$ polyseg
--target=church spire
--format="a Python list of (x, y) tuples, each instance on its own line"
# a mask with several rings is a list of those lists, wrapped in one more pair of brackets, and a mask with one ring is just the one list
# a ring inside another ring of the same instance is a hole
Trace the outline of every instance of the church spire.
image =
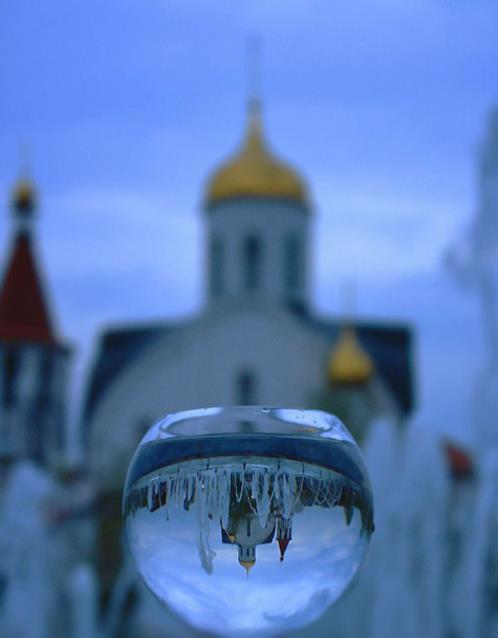
[(0, 287), (0, 342), (32, 342), (54, 344), (56, 340), (49, 311), (37, 265), (34, 258), (31, 234), (31, 223), (36, 207), (36, 190), (32, 182), (26, 177), (21, 177), (14, 186), (11, 198), (11, 205), (16, 225), (11, 251)]
[(23, 219), (31, 218), (36, 208), (36, 191), (31, 181), (25, 177), (18, 180), (13, 190), (11, 203), (13, 212), (17, 219)]
[(310, 210), (306, 185), (297, 172), (273, 153), (264, 135), (261, 115), (260, 46), (258, 40), (254, 38), (248, 42), (247, 103), (247, 123), (244, 137), (237, 151), (215, 171), (208, 182), (206, 196), (206, 210), (210, 211), (212, 206), (228, 200), (244, 199), (277, 200), (298, 204), (305, 211)]
[(28, 144), (23, 144), (20, 150), (20, 167), (19, 176), (13, 188), (11, 198), (11, 208), (17, 222), (25, 229), (29, 227), (29, 223), (36, 209), (37, 194), (35, 186), (30, 177), (30, 153)]

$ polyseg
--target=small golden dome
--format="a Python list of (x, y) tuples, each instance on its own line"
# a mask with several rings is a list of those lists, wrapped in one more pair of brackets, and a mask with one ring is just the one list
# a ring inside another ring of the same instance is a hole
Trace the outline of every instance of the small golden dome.
[(339, 339), (331, 354), (328, 373), (329, 379), (332, 383), (341, 384), (362, 384), (367, 382), (371, 377), (374, 371), (374, 365), (370, 357), (361, 346), (356, 335), (356, 333), (352, 327), (348, 326), (342, 329)]
[(36, 190), (33, 183), (28, 178), (20, 178), (14, 186), (11, 199), (13, 208), (17, 213), (24, 214), (30, 214), (34, 209), (36, 205)]
[(294, 201), (307, 207), (307, 189), (297, 172), (273, 155), (267, 145), (263, 132), (259, 102), (252, 99), (249, 109), (249, 119), (245, 139), (239, 151), (216, 171), (208, 184), (206, 200), (209, 204), (236, 197), (257, 197), (280, 198)]
[(251, 561), (249, 561), (239, 560), (240, 565), (245, 568), (247, 574), (249, 574), (249, 573), (251, 569), (255, 564), (255, 560)]

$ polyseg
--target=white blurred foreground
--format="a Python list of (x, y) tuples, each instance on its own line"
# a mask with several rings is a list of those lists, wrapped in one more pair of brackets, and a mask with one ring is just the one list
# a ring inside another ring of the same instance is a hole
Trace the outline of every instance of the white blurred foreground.
[[(483, 427), (487, 442), (477, 453), (479, 475), (470, 480), (449, 479), (447, 460), (439, 440), (430, 429), (415, 425), (403, 433), (387, 420), (373, 424), (366, 451), (376, 498), (376, 529), (366, 561), (355, 584), (342, 601), (311, 627), (296, 634), (300, 636), (393, 638), (438, 637), (486, 638), (498, 635), (497, 573), (498, 555), (498, 435), (493, 412), (490, 433)], [(57, 532), (49, 505), (58, 487), (45, 474), (29, 465), (20, 465), (11, 475), (3, 502), (0, 554), (3, 579), (0, 612), (0, 635), (10, 638), (45, 638), (57, 636), (80, 638), (122, 636), (119, 618), (124, 612), (126, 593), (135, 581), (133, 570), (125, 566), (107, 617), (99, 617), (96, 579), (90, 565), (74, 562), (75, 549), (67, 532)], [(130, 635), (171, 637), (196, 635), (161, 609), (144, 590), (140, 590), (139, 600), (130, 625)], [(498, 378), (481, 387), (481, 405), (498, 406)]]

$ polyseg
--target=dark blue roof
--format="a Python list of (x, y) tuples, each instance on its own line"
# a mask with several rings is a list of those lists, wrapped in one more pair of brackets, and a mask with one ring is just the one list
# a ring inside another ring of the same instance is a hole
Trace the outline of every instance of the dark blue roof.
[(175, 328), (170, 324), (161, 324), (137, 325), (129, 325), (119, 328), (112, 328), (102, 333), (97, 345), (97, 355), (91, 370), (83, 410), (83, 418), (85, 422), (89, 420), (102, 395), (106, 392), (111, 383), (127, 365), (133, 361), (139, 354), (155, 340)]
[[(395, 398), (402, 414), (408, 415), (414, 407), (414, 385), (413, 342), (412, 331), (407, 325), (361, 322), (356, 322), (355, 327), (361, 344), (373, 359), (376, 369)], [(156, 340), (177, 328), (178, 324), (157, 323), (157, 324), (135, 326), (131, 325), (107, 330), (101, 335), (97, 350), (97, 356), (90, 374), (88, 387), (83, 410), (83, 421), (88, 423), (96, 406), (113, 381), (142, 351)], [(291, 312), (309, 329), (320, 332), (329, 340), (331, 349), (338, 336), (342, 322), (337, 320), (331, 321), (322, 320), (297, 309)]]
[[(402, 324), (356, 321), (354, 325), (360, 343), (373, 360), (377, 371), (395, 398), (402, 414), (407, 415), (412, 411), (415, 402), (414, 377), (413, 332), (409, 326)], [(302, 313), (298, 313), (302, 321), (310, 328), (321, 332), (329, 338), (332, 346), (337, 339), (343, 322), (337, 320), (327, 321)]]

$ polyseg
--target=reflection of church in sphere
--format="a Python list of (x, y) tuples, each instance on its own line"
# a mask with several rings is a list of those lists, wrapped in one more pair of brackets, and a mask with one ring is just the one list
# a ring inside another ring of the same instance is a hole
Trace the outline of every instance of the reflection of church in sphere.
[(228, 530), (222, 529), (222, 542), (237, 545), (238, 549), (238, 558), (239, 562), (248, 572), (256, 564), (256, 547), (260, 545), (272, 543), (275, 532), (275, 516), (269, 515), (264, 525), (256, 513), (247, 513), (235, 519), (233, 513), (229, 522)]
[(66, 412), (66, 392), (71, 350), (57, 335), (38, 262), (36, 229), (37, 195), (34, 184), (25, 175), (15, 183), (11, 200), (13, 223), (9, 252), (0, 284), (0, 468), (6, 468), (20, 460), (29, 460), (51, 470), (59, 467), (64, 459), (67, 435)]
[[(311, 511), (342, 509), (341, 528), (352, 527), (352, 536), (369, 539), (374, 530), (372, 494), (358, 455), (357, 446), (348, 441), (330, 441), (324, 449), (325, 439), (314, 440), (296, 432), (296, 438), (273, 436), (269, 433), (240, 438), (234, 431), (228, 436), (198, 439), (190, 444), (181, 436), (177, 439), (160, 441), (160, 428), (164, 426), (164, 420), (151, 438), (139, 446), (128, 472), (123, 501), (123, 511), (128, 540), (135, 547), (142, 547), (137, 535), (146, 520), (153, 521), (160, 538), (166, 537), (187, 516), (190, 522), (180, 536), (189, 538), (188, 544), (197, 545), (200, 566), (209, 575), (213, 574), (217, 553), (212, 546), (210, 530), (219, 526), (221, 544), (234, 546), (233, 556), (248, 573), (257, 563), (258, 547), (274, 543), (275, 551), (266, 552), (265, 562), (283, 562), (286, 554), (293, 555), (293, 538), (299, 539), (297, 547), (302, 549)], [(232, 416), (242, 429), (246, 424), (257, 425), (251, 418), (252, 408), (246, 407), (237, 415), (232, 407)], [(336, 516), (328, 517), (328, 533), (339, 523)], [(319, 529), (312, 524), (311, 537)], [(280, 421), (278, 426), (285, 428), (285, 421)], [(250, 420), (237, 421), (243, 416)]]
[(86, 396), (84, 418), (92, 466), (100, 485), (107, 510), (119, 518), (119, 497), (128, 461), (145, 428), (169, 411), (214, 405), (255, 404), (320, 407), (339, 414), (359, 439), (371, 420), (385, 414), (401, 423), (413, 406), (411, 335), (408, 328), (400, 325), (324, 319), (314, 313), (310, 303), (310, 235), (312, 212), (306, 185), (297, 172), (272, 154), (264, 133), (259, 102), (250, 102), (247, 129), (240, 149), (212, 175), (207, 187), (203, 215), (205, 227), (205, 305), (197, 316), (179, 323), (160, 322), (150, 325), (126, 325), (108, 330), (101, 337)]

